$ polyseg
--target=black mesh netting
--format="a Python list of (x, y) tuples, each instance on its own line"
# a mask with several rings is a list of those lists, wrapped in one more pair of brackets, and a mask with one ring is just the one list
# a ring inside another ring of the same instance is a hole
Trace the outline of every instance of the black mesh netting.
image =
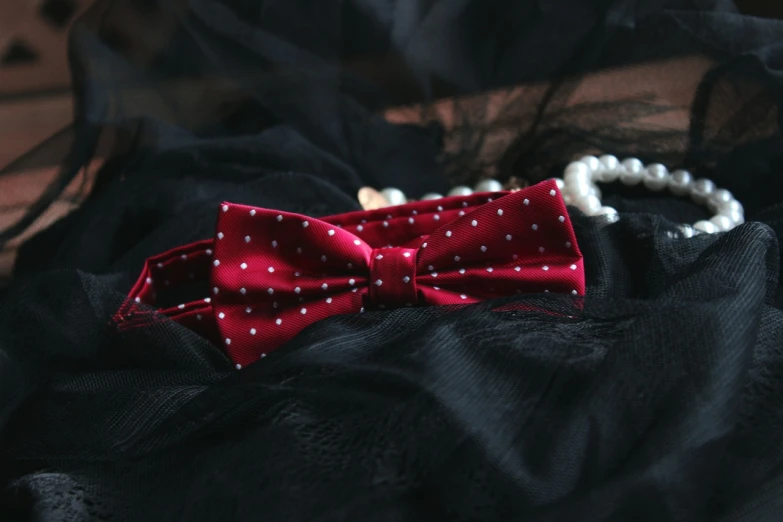
[[(100, 0), (73, 26), (70, 51), (76, 98), (75, 125), (11, 166), (16, 170), (57, 160), (62, 172), (24, 219), (1, 235), (4, 242), (21, 233), (89, 160), (104, 162), (91, 192), (76, 211), (21, 246), (12, 283), (0, 291), (0, 520), (90, 521), (257, 520), (290, 521), (693, 521), (779, 520), (783, 511), (783, 325), (778, 237), (783, 233), (783, 22), (740, 15), (730, 2), (717, 0), (318, 0)], [(731, 190), (744, 205), (748, 222), (728, 233), (684, 238), (675, 225), (704, 218), (704, 210), (686, 200), (615, 185), (605, 187), (603, 200), (622, 211), (618, 223), (572, 214), (588, 275), (585, 300), (538, 294), (463, 308), (419, 308), (337, 317), (315, 324), (268, 358), (237, 373), (220, 349), (181, 325), (161, 320), (145, 328), (119, 332), (110, 323), (146, 257), (212, 234), (217, 204), (222, 200), (321, 215), (357, 209), (356, 192), (361, 186), (397, 186), (413, 197), (488, 175), (531, 183), (559, 173), (572, 156), (603, 151), (689, 169)], [(537, 306), (500, 306), (509, 301)]]

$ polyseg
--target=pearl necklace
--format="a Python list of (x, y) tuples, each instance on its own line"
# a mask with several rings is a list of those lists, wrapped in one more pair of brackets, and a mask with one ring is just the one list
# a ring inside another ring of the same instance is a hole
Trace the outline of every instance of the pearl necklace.
[[(646, 166), (637, 158), (629, 158), (620, 162), (614, 155), (604, 155), (599, 158), (592, 156), (586, 156), (568, 165), (565, 169), (563, 178), (554, 178), (567, 205), (574, 205), (589, 216), (601, 216), (613, 222), (619, 219), (617, 210), (612, 207), (603, 205), (600, 199), (601, 193), (595, 182), (607, 183), (619, 180), (627, 186), (642, 184), (649, 190), (657, 192), (667, 188), (676, 196), (689, 196), (698, 204), (705, 205), (715, 214), (711, 219), (698, 221), (693, 225), (684, 224), (679, 226), (684, 236), (689, 238), (698, 233), (715, 233), (729, 230), (744, 222), (744, 208), (728, 190), (717, 188), (714, 182), (708, 179), (696, 179), (686, 170), (676, 170), (670, 174), (666, 166), (656, 163)], [(366, 186), (359, 193), (359, 200), (365, 209), (371, 209), (405, 204), (408, 200), (405, 194), (397, 188), (386, 188), (378, 192)], [(495, 179), (480, 181), (474, 188), (462, 185), (454, 187), (448, 192), (448, 196), (465, 196), (477, 192), (495, 192), (504, 190), (503, 185)], [(443, 195), (436, 193), (427, 193), (420, 199), (427, 200), (441, 199)]]
[(695, 180), (687, 170), (676, 170), (670, 174), (666, 166), (656, 163), (646, 166), (637, 158), (629, 158), (620, 162), (615, 156), (605, 155), (598, 158), (591, 156), (586, 156), (568, 165), (565, 170), (563, 180), (555, 178), (567, 204), (574, 205), (586, 214), (594, 216), (606, 216), (614, 222), (618, 219), (617, 211), (611, 207), (602, 205), (598, 188), (595, 182), (604, 183), (614, 182), (619, 179), (624, 185), (633, 186), (641, 183), (648, 189), (655, 192), (668, 188), (675, 196), (690, 196), (695, 203), (706, 206), (715, 214), (711, 219), (698, 221), (693, 225), (679, 225), (684, 237), (691, 237), (696, 233), (715, 233), (729, 230), (744, 222), (744, 208), (728, 190), (717, 188), (714, 182), (704, 178)]

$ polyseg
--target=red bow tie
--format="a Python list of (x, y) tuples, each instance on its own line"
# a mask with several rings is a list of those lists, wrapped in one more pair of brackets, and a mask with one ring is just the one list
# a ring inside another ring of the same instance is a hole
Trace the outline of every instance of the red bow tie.
[[(565, 206), (554, 180), (512, 193), (488, 193), (418, 202), (371, 211), (354, 212), (318, 219), (282, 211), (223, 203), (218, 214), (216, 239), (179, 248), (149, 260), (131, 295), (135, 302), (153, 303), (156, 291), (196, 278), (204, 280), (209, 273), (211, 298), (161, 311), (191, 327), (205, 329), (202, 325), (213, 325), (227, 353), (238, 366), (251, 363), (289, 340), (309, 324), (334, 315), (405, 306), (458, 305), (515, 294), (549, 291), (583, 295), (584, 277), (582, 259)], [(119, 318), (126, 326), (138, 325), (138, 306), (123, 310)]]

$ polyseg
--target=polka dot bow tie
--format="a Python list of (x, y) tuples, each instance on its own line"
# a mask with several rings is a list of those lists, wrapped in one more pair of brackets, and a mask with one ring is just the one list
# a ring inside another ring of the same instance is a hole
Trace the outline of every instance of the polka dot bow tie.
[[(216, 239), (185, 246), (149, 260), (131, 295), (133, 303), (153, 304), (159, 288), (168, 289), (172, 284), (208, 276), (211, 297), (159, 311), (194, 328), (209, 330), (238, 366), (248, 364), (285, 343), (310, 324), (334, 315), (410, 306), (459, 305), (520, 293), (555, 292), (583, 295), (585, 284), (582, 258), (562, 197), (552, 180), (515, 192), (487, 193), (418, 202), (375, 210), (348, 213), (319, 219), (282, 211), (225, 203), (219, 208)], [(132, 313), (124, 313), (120, 321), (133, 325)]]

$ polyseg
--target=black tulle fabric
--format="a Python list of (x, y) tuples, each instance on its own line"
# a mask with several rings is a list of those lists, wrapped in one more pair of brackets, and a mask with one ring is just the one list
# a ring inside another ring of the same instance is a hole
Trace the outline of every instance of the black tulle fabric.
[[(783, 317), (778, 240), (783, 232), (783, 22), (741, 15), (730, 2), (714, 0), (318, 0), (101, 0), (73, 27), (70, 51), (77, 101), (75, 125), (14, 165), (35, 165), (67, 149), (58, 180), (30, 210), (28, 222), (93, 157), (107, 158), (90, 195), (75, 212), (22, 245), (13, 283), (0, 291), (0, 520), (18, 521), (611, 521), (780, 521), (783, 511)], [(744, 205), (748, 222), (729, 233), (683, 238), (675, 225), (706, 217), (703, 209), (685, 200), (621, 186), (606, 186), (603, 200), (621, 210), (621, 221), (612, 224), (571, 211), (585, 261), (588, 288), (585, 299), (534, 294), (457, 309), (423, 308), (340, 316), (315, 324), (267, 359), (237, 372), (221, 351), (199, 335), (165, 319), (145, 328), (119, 332), (110, 322), (147, 256), (212, 234), (217, 203), (225, 200), (318, 215), (358, 209), (355, 193), (362, 186), (397, 186), (413, 197), (492, 174), (534, 182), (558, 174), (573, 156), (600, 151), (689, 169), (731, 190)], [(479, 151), (492, 126), (489, 90), (524, 85), (523, 93), (500, 111), (515, 116), (511, 141), (490, 161)], [(390, 107), (470, 95), (474, 103), (453, 102), (458, 129), (431, 117), (422, 125), (388, 123), (382, 113)], [(600, 93), (583, 102), (574, 94), (592, 82)], [(4, 234), (6, 240), (25, 227), (24, 221)], [(536, 307), (503, 307), (510, 301)]]

